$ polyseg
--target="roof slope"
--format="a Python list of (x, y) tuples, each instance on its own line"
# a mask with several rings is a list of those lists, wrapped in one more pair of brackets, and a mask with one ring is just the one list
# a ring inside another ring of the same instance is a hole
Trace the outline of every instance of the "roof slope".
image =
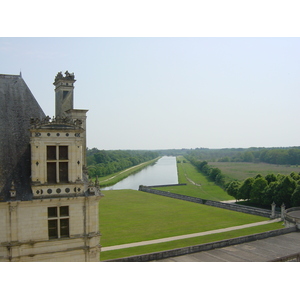
[(32, 94), (22, 77), (18, 75), (4, 75), (0, 74), (0, 201), (9, 200), (9, 191), (13, 180), (17, 194), (16, 200), (27, 200), (31, 198), (30, 179), (31, 173), (30, 166), (30, 134), (28, 129), (30, 128), (30, 118), (44, 118), (45, 114)]

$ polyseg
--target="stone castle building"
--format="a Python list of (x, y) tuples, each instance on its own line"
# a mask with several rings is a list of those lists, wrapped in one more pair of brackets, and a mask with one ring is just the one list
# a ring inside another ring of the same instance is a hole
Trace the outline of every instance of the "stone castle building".
[(21, 75), (0, 75), (0, 261), (99, 261), (100, 251), (100, 237), (98, 219), (98, 206), (101, 195), (98, 182), (89, 182), (86, 170), (86, 116), (87, 110), (73, 109), (74, 75), (66, 71), (64, 76), (60, 71), (55, 78), (55, 117), (51, 118), (45, 115), (24, 81)]

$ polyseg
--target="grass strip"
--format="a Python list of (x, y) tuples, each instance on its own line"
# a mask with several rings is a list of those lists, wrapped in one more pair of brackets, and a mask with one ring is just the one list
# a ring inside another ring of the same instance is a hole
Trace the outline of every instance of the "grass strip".
[(119, 258), (156, 252), (197, 245), (218, 241), (228, 239), (269, 231), (283, 228), (282, 222), (277, 222), (265, 225), (261, 225), (244, 229), (240, 229), (222, 233), (218, 233), (209, 235), (181, 240), (173, 241), (144, 246), (140, 246), (131, 248), (127, 248), (118, 250), (114, 250), (102, 252), (100, 256), (100, 261), (102, 261)]

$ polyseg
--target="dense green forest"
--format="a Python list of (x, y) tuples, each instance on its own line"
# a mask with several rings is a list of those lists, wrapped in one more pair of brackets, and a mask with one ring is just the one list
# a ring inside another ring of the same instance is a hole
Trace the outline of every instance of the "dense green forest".
[(108, 175), (124, 170), (128, 168), (139, 164), (156, 158), (160, 155), (156, 151), (132, 150), (99, 150), (96, 148), (91, 149), (87, 149), (87, 161), (88, 173), (90, 177), (94, 177), (99, 176), (99, 177)]
[(272, 164), (289, 165), (300, 165), (300, 147), (288, 147), (266, 148), (262, 147), (258, 148), (254, 147), (248, 148), (230, 148), (216, 149), (202, 148), (188, 149), (184, 148), (180, 149), (156, 150), (161, 155), (171, 155), (176, 156), (180, 155), (187, 156), (190, 158), (198, 160), (214, 161), (225, 162), (263, 162)]
[(300, 165), (300, 147), (290, 147), (286, 148), (248, 148), (216, 149), (212, 149), (198, 148), (189, 150), (185, 150), (186, 154), (191, 159), (212, 161), (229, 162), (263, 162), (272, 164), (289, 165)]

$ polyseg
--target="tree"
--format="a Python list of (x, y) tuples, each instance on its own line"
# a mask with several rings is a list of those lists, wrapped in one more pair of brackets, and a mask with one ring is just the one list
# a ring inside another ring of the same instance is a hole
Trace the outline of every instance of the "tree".
[(277, 176), (276, 175), (272, 173), (273, 174), (269, 174), (265, 176), (265, 178), (268, 182), (269, 185), (272, 181), (273, 182), (277, 181)]
[(267, 206), (271, 205), (274, 201), (275, 203), (275, 199), (278, 188), (279, 182), (277, 181), (272, 181), (274, 182), (270, 182), (268, 186), (265, 188), (263, 202), (264, 205)]
[(291, 198), (297, 186), (297, 185), (296, 181), (289, 176), (285, 176), (282, 181), (281, 180), (279, 184), (277, 187), (275, 198), (275, 203), (280, 206), (284, 203), (286, 206), (287, 207), (291, 207)]
[(250, 197), (253, 203), (262, 204), (263, 204), (265, 188), (268, 186), (268, 183), (266, 179), (262, 177), (257, 177), (253, 183), (250, 194)]
[(294, 179), (295, 181), (300, 180), (300, 175), (298, 173), (294, 172), (293, 171), (290, 175), (290, 177)]
[(292, 206), (300, 206), (300, 185), (297, 185), (297, 186), (293, 193), (291, 198), (291, 202)]
[(250, 151), (246, 151), (248, 152), (245, 152), (242, 156), (243, 161), (246, 162), (253, 162), (255, 158), (252, 152)]
[(251, 177), (249, 178), (248, 178), (244, 181), (239, 189), (238, 196), (239, 199), (246, 199), (244, 200), (250, 199), (250, 195), (253, 183), (255, 179)]
[(234, 197), (237, 201), (239, 199), (238, 194), (239, 196), (239, 189), (241, 185), (242, 184), (238, 181), (233, 181), (228, 185), (227, 190), (226, 190), (229, 195)]
[(218, 168), (211, 168), (210, 172), (209, 173), (209, 178), (213, 180), (214, 181), (216, 181), (216, 177), (220, 174), (221, 174), (221, 170)]
[(226, 182), (225, 177), (222, 173), (220, 173), (216, 176), (215, 183), (222, 187), (225, 187)]

